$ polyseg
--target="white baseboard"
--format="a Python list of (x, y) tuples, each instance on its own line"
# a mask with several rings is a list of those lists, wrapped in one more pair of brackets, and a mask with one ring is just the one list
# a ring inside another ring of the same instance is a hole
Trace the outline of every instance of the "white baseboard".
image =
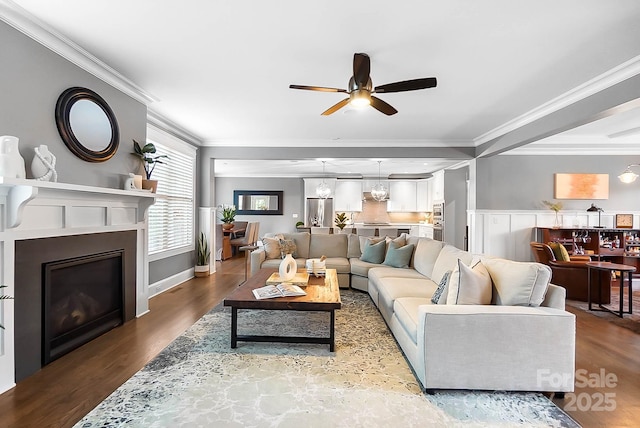
[(155, 296), (184, 282), (193, 278), (194, 278), (194, 268), (191, 268), (184, 271), (174, 275), (152, 284), (150, 284), (149, 289), (149, 296), (150, 298)]

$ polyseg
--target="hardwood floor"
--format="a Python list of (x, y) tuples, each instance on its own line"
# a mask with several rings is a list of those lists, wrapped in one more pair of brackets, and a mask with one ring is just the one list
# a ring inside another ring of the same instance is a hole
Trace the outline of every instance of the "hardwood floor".
[[(160, 351), (204, 314), (216, 305), (244, 279), (244, 259), (241, 255), (218, 264), (217, 273), (207, 278), (196, 278), (151, 299), (149, 313), (111, 331), (49, 365), (0, 396), (0, 427), (71, 427), (112, 392), (140, 369)], [(584, 312), (572, 310), (577, 316), (577, 346), (576, 369), (584, 371), (583, 379), (589, 375), (600, 374), (601, 368), (617, 377), (616, 387), (600, 388), (589, 386), (576, 388), (575, 397), (568, 393), (563, 400), (554, 397), (554, 402), (562, 408), (574, 400), (576, 411), (567, 412), (585, 427), (637, 427), (640, 414), (640, 335)], [(601, 393), (614, 393), (615, 411), (597, 411), (592, 409)]]

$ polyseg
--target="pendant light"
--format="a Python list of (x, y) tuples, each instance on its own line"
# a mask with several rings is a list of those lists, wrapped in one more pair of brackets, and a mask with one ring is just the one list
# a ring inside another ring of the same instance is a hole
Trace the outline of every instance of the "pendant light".
[(317, 186), (316, 190), (316, 194), (319, 198), (324, 199), (328, 199), (331, 194), (331, 190), (329, 186), (325, 183), (325, 161), (322, 161), (323, 165), (323, 178), (321, 183)]
[(618, 177), (621, 182), (628, 184), (634, 182), (638, 177), (638, 175), (631, 171), (631, 167), (640, 166), (640, 164), (632, 164), (628, 165), (624, 172), (620, 175)]
[(385, 186), (381, 183), (380, 175), (380, 169), (381, 161), (378, 161), (379, 166), (378, 183), (372, 187), (371, 194), (372, 197), (377, 201), (383, 201), (386, 199), (387, 195), (387, 190)]

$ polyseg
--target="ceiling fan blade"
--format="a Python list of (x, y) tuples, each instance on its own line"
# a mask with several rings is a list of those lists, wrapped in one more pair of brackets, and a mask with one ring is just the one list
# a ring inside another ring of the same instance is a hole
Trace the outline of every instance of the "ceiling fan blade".
[(434, 77), (427, 78), (415, 79), (387, 84), (376, 87), (375, 88), (374, 92), (379, 93), (383, 93), (400, 92), (417, 90), (431, 88), (437, 86), (437, 79)]
[(321, 115), (329, 115), (335, 112), (349, 103), (350, 99), (351, 98), (347, 98), (343, 100), (334, 105), (322, 113)]
[(366, 86), (369, 80), (370, 72), (370, 59), (368, 55), (364, 53), (355, 53), (353, 61), (353, 74), (354, 80), (359, 88)]
[(344, 89), (333, 88), (327, 87), (307, 86), (303, 85), (289, 85), (289, 88), (294, 89), (310, 90), (314, 91), (331, 92), (341, 92), (345, 93), (348, 92)]
[(393, 107), (384, 101), (374, 96), (371, 96), (371, 106), (383, 113), (390, 116), (391, 115), (396, 114), (398, 111)]

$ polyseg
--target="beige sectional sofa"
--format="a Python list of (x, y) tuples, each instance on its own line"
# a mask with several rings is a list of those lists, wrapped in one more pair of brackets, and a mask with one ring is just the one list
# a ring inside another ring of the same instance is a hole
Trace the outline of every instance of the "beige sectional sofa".
[[(546, 266), (538, 263), (520, 262), (472, 254), (438, 241), (403, 235), (404, 243), (415, 246), (408, 269), (360, 261), (360, 239), (354, 235), (320, 235), (284, 234), (285, 238), (295, 240), (298, 248), (298, 264), (303, 267), (305, 258), (327, 256), (327, 268), (337, 268), (341, 287), (349, 286), (367, 292), (390, 328), (420, 382), (425, 389), (465, 389), (573, 392), (575, 364), (575, 315), (565, 311), (565, 289), (549, 283), (552, 271)], [(278, 267), (280, 259), (267, 259), (262, 248), (251, 253), (252, 272), (263, 266)], [(431, 300), (444, 276), (449, 279), (441, 284), (447, 287), (435, 305)], [(483, 304), (474, 303), (479, 298)]]

